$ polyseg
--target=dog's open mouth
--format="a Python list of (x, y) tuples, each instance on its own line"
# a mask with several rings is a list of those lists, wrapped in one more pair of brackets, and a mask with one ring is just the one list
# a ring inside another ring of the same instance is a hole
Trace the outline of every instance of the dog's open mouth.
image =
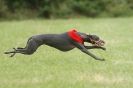
[(102, 40), (97, 40), (99, 41), (94, 41), (93, 40), (92, 45), (97, 46), (104, 46), (105, 44), (106, 43)]

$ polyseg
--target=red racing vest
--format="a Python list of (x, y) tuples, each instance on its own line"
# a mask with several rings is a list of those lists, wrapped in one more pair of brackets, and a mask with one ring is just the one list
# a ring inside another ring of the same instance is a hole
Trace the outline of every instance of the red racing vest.
[(84, 44), (83, 38), (79, 35), (78, 35), (76, 30), (75, 29), (71, 29), (73, 30), (68, 31), (68, 36), (73, 40), (79, 43)]

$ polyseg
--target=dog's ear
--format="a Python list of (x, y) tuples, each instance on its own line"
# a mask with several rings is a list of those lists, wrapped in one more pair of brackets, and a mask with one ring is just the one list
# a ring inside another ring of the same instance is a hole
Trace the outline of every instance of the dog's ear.
[(88, 39), (92, 39), (94, 37), (90, 34), (87, 35)]
[(100, 38), (96, 35), (90, 35), (90, 38), (95, 41), (98, 41)]
[(90, 37), (90, 34), (87, 34), (88, 37)]
[(91, 42), (92, 36), (89, 34), (87, 34), (87, 41), (90, 42)]

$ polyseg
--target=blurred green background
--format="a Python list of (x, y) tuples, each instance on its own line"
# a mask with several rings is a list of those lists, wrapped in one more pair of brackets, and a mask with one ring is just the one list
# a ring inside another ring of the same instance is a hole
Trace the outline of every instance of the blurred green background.
[(25, 19), (42, 18), (71, 18), (88, 17), (120, 17), (133, 16), (133, 0), (0, 0), (0, 19)]

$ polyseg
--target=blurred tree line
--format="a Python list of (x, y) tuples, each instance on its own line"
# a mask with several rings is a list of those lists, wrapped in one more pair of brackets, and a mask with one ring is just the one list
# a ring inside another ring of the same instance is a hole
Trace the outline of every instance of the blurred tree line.
[(14, 19), (33, 18), (43, 17), (44, 18), (70, 18), (83, 16), (88, 17), (111, 17), (128, 16), (133, 16), (133, 0), (0, 0), (0, 18), (5, 19)]

